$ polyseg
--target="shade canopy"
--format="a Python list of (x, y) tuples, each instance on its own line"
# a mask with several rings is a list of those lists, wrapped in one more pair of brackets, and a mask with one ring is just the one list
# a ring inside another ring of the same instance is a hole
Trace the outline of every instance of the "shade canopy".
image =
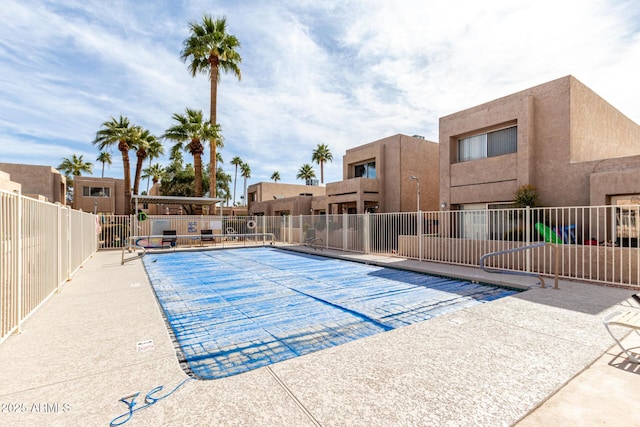
[(214, 205), (225, 200), (224, 199), (218, 198), (191, 197), (175, 196), (160, 196), (138, 195), (133, 195), (132, 198), (136, 204), (140, 203), (155, 204), (181, 204), (204, 205)]

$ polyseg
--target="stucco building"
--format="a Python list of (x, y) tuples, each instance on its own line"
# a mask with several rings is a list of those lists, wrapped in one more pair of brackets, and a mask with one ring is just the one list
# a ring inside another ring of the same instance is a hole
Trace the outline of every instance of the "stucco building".
[(87, 212), (117, 215), (124, 215), (129, 213), (129, 210), (125, 203), (124, 196), (124, 179), (107, 178), (85, 177), (79, 176), (74, 178), (74, 195), (73, 208)]
[(546, 206), (582, 206), (610, 204), (620, 197), (628, 198), (640, 195), (640, 126), (625, 116), (573, 76), (567, 76), (562, 78), (440, 118), (440, 202), (449, 209), (483, 209), (511, 203), (518, 188), (528, 183), (536, 187), (541, 201)]
[[(44, 200), (49, 202), (65, 204), (66, 198), (66, 177), (51, 166), (30, 165), (22, 164), (0, 163), (0, 171), (4, 172), (9, 175), (9, 181), (20, 184), (23, 195)], [(10, 182), (7, 180), (2, 180), (6, 183)]]
[(270, 183), (260, 183), (249, 186), (249, 213), (261, 215), (291, 215), (359, 213), (370, 212), (415, 212), (418, 207), (418, 190), (420, 190), (420, 210), (436, 210), (439, 202), (438, 144), (427, 140), (422, 137), (398, 134), (347, 150), (343, 158), (343, 181), (327, 183), (325, 187)]
[(397, 212), (415, 212), (418, 207), (418, 185), (420, 190), (420, 210), (437, 210), (439, 185), (438, 144), (427, 140), (422, 137), (398, 134), (347, 150), (343, 160), (343, 180), (327, 184), (327, 209), (329, 213), (363, 213), (367, 211), (380, 213)]
[(323, 202), (325, 198), (326, 190), (324, 186), (259, 182), (248, 187), (247, 191), (249, 214), (254, 215), (276, 216), (287, 215), (309, 215), (310, 213), (321, 214), (326, 212), (326, 206)]

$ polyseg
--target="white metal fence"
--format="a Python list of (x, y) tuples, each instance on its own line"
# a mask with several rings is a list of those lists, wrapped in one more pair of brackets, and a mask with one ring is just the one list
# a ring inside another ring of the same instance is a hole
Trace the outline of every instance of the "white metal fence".
[[(608, 284), (640, 288), (640, 205), (521, 209), (502, 209), (380, 214), (309, 215), (290, 217), (153, 216), (141, 220), (132, 216), (96, 216), (0, 190), (0, 343), (20, 327), (21, 323), (65, 282), (98, 248), (120, 248), (130, 236), (161, 235), (164, 230), (175, 230), (177, 235), (186, 236), (179, 239), (177, 245), (201, 245), (202, 230), (210, 230), (217, 237), (212, 241), (262, 242), (243, 235), (272, 233), (278, 243), (311, 244), (315, 247), (363, 253), (370, 253), (462, 265), (478, 266), (482, 254), (504, 251), (542, 241), (556, 244), (560, 259), (559, 276)], [(487, 267), (552, 275), (552, 252), (549, 247), (540, 247), (527, 251), (506, 253), (490, 258)]]
[[(201, 230), (210, 229), (215, 234), (229, 234), (273, 233), (277, 242), (296, 244), (312, 244), (316, 247), (346, 251), (377, 254), (460, 265), (478, 266), (480, 257), (486, 253), (505, 251), (543, 241), (556, 244), (560, 259), (559, 272), (561, 277), (625, 286), (640, 287), (640, 248), (638, 242), (640, 231), (640, 205), (627, 206), (613, 206), (468, 210), (409, 213), (317, 215), (262, 217), (178, 216), (155, 216), (139, 222), (135, 217), (103, 217), (102, 247), (117, 247), (129, 236), (130, 229), (138, 230), (135, 235), (161, 235), (164, 229), (176, 230), (177, 234), (194, 236), (179, 239), (178, 245), (198, 245)], [(540, 247), (526, 251), (506, 253), (489, 259), (487, 267), (552, 275), (553, 260), (551, 247)]]
[(70, 278), (81, 265), (95, 252), (97, 245), (97, 223), (94, 215), (75, 211), (63, 206), (44, 202), (0, 190), (0, 343), (11, 334), (20, 329), (23, 321)]

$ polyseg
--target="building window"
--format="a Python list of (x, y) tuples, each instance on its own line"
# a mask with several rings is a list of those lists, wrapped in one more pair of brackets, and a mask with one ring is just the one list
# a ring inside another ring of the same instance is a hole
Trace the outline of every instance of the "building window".
[(458, 161), (461, 162), (498, 156), (517, 152), (517, 126), (513, 126), (508, 128), (482, 134), (476, 135), (458, 140)]
[(110, 197), (110, 188), (108, 187), (90, 187), (84, 186), (83, 189), (83, 196), (86, 197)]
[(376, 168), (375, 161), (372, 161), (354, 166), (354, 178), (376, 178)]

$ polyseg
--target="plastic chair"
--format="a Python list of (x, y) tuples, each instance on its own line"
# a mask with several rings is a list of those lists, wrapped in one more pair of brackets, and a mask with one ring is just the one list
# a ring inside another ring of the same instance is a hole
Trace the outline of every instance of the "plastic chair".
[(640, 359), (623, 346), (621, 342), (617, 339), (611, 331), (609, 326), (612, 325), (625, 327), (633, 330), (640, 335), (640, 315), (640, 311), (614, 311), (608, 315), (603, 319), (603, 323), (607, 331), (618, 345), (621, 348), (631, 361), (640, 364)]

